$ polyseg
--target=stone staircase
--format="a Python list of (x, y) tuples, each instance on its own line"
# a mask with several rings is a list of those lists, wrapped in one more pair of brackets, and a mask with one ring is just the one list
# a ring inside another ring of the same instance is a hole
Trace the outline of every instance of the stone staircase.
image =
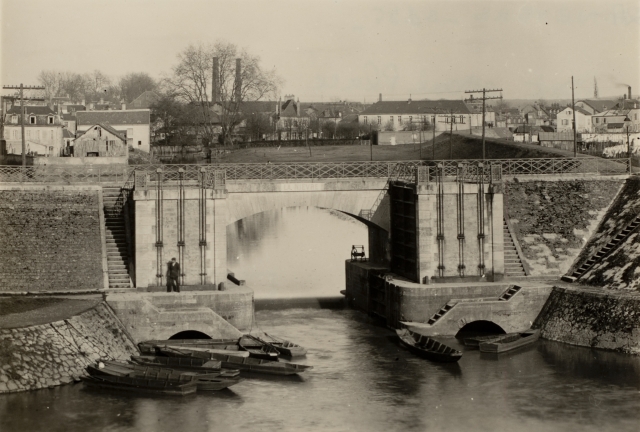
[(630, 235), (634, 231), (640, 226), (640, 215), (638, 215), (620, 232), (605, 245), (586, 261), (569, 276), (565, 275), (561, 279), (566, 282), (574, 282), (588, 271), (595, 264), (599, 262)]
[(457, 304), (456, 302), (449, 302), (444, 306), (433, 316), (428, 320), (428, 324), (432, 325), (436, 323), (443, 316)]
[(119, 201), (121, 198), (121, 191), (120, 187), (111, 187), (103, 186), (103, 204), (105, 220), (105, 230), (109, 284), (109, 288), (131, 288), (131, 283), (128, 271), (128, 252), (126, 236), (124, 215)]
[(511, 299), (514, 295), (522, 289), (521, 287), (516, 285), (513, 285), (508, 288), (499, 298), (500, 301), (507, 301)]
[(503, 220), (504, 255), (504, 262), (505, 276), (527, 276), (522, 262), (505, 218)]

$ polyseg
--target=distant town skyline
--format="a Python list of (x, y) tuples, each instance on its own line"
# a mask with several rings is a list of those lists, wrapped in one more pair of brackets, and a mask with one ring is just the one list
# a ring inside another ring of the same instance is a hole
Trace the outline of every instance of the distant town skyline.
[(593, 97), (593, 77), (597, 78), (600, 97), (621, 96), (630, 84), (634, 95), (640, 94), (640, 2), (625, 0), (603, 1), (379, 1), (250, 1), (228, 2), (192, 0), (132, 0), (88, 1), (1, 0), (1, 84), (38, 84), (37, 77), (42, 69), (83, 73), (99, 70), (114, 78), (132, 72), (146, 72), (156, 79), (169, 74), (180, 52), (190, 44), (227, 40), (261, 57), (263, 68), (275, 68), (284, 81), (281, 94), (293, 94), (305, 101), (325, 101), (342, 100), (375, 102), (381, 92), (384, 100), (462, 98), (466, 89), (501, 88), (506, 99), (570, 99), (572, 74), (576, 85), (576, 99)]

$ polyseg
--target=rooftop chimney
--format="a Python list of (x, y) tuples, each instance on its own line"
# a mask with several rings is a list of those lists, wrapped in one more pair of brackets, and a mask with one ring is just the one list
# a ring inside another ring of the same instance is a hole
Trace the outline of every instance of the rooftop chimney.
[(382, 95), (383, 94), (379, 93), (379, 102), (383, 101), (382, 100)]
[(218, 57), (214, 57), (213, 60), (212, 84), (212, 102), (214, 103), (218, 102), (219, 94), (218, 95), (219, 81), (219, 62)]
[(300, 115), (300, 105), (299, 98), (298, 98), (296, 106), (296, 113), (299, 118)]
[(236, 62), (236, 68), (235, 89), (235, 98), (236, 102), (240, 102), (241, 98), (242, 81), (241, 80), (241, 59), (237, 57)]

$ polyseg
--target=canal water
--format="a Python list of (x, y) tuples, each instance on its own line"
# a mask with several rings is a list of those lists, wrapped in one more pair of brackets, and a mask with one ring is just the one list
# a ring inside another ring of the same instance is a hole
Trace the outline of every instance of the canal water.
[[(498, 356), (468, 350), (457, 365), (436, 364), (416, 357), (399, 347), (393, 333), (358, 311), (344, 309), (294, 308), (258, 310), (256, 317), (258, 329), (296, 341), (310, 350), (301, 362), (315, 367), (298, 377), (249, 378), (228, 390), (179, 398), (144, 396), (86, 389), (80, 384), (39, 391), (0, 396), (0, 432), (55, 431), (75, 432), (100, 431), (407, 431), (638, 431), (640, 427), (640, 358), (576, 347), (541, 340), (533, 346)], [(298, 208), (259, 215), (229, 229), (230, 240), (237, 239), (229, 248), (229, 267), (256, 289), (257, 297), (267, 299), (288, 295), (331, 296), (343, 289), (344, 263), (352, 244), (364, 244), (367, 235), (363, 226), (321, 210)], [(449, 343), (465, 349), (453, 338)]]

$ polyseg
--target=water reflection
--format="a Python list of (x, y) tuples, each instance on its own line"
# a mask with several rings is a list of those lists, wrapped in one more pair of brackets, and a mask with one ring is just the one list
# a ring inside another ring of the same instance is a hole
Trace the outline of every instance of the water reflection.
[[(182, 398), (139, 396), (83, 388), (81, 384), (48, 390), (0, 396), (0, 429), (4, 432), (46, 430), (74, 432), (103, 431), (125, 432), (142, 431), (252, 431), (256, 430), (309, 431), (416, 431), (432, 430), (475, 431), (515, 430), (522, 431), (560, 430), (603, 431), (637, 430), (640, 408), (637, 384), (640, 358), (614, 353), (595, 352), (542, 340), (530, 348), (503, 354), (494, 359), (487, 359), (477, 350), (466, 350), (458, 365), (442, 365), (414, 356), (399, 345), (392, 332), (357, 311), (318, 309), (263, 310), (256, 314), (259, 328), (307, 346), (309, 353), (300, 362), (313, 365), (314, 369), (294, 380), (251, 378), (235, 386), (229, 391), (193, 395)], [(452, 338), (445, 341), (453, 345), (459, 342)]]
[(340, 296), (339, 290), (344, 289), (344, 261), (350, 257), (351, 245), (356, 244), (368, 246), (368, 235), (366, 225), (343, 213), (310, 207), (294, 207), (260, 213), (241, 220), (227, 227), (227, 244), (228, 268), (240, 278), (247, 281), (247, 285), (254, 289), (256, 298)]

